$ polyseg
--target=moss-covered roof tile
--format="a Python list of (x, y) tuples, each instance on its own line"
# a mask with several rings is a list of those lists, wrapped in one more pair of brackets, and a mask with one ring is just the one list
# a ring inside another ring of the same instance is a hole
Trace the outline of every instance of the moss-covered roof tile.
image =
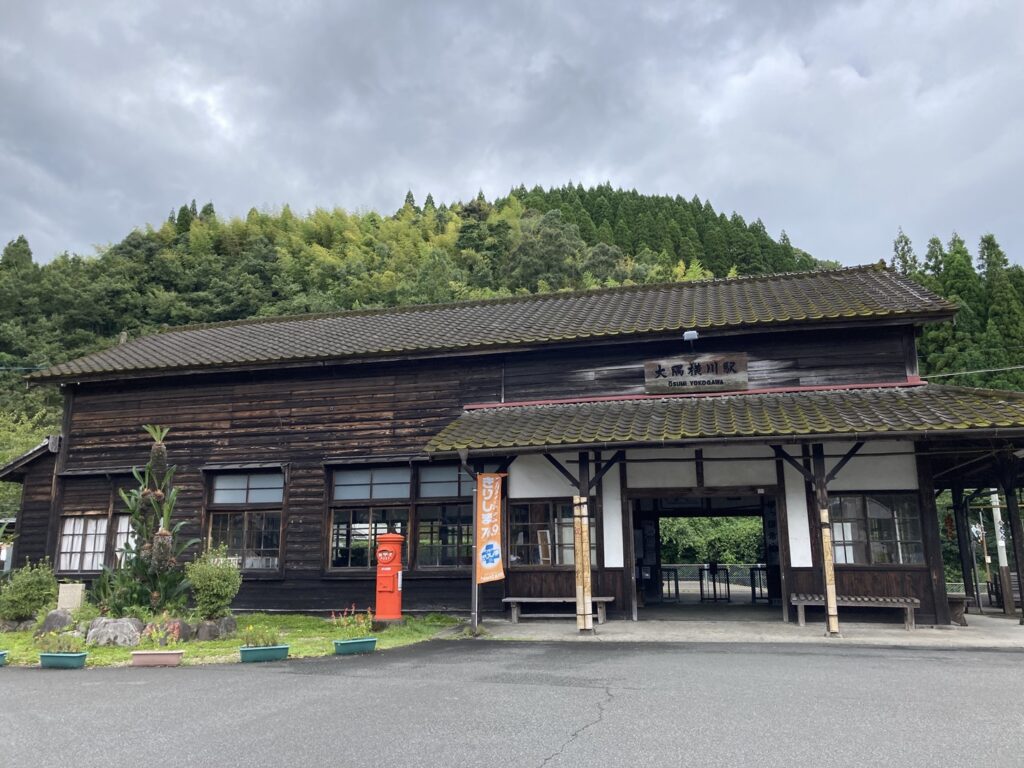
[(427, 453), (447, 453), (464, 449), (489, 451), (544, 446), (661, 444), (730, 438), (800, 438), (857, 435), (922, 435), (936, 431), (959, 431), (1024, 430), (1024, 394), (924, 384), (915, 386), (841, 389), (697, 397), (637, 398), (543, 405), (499, 406), (469, 409), (430, 440)]
[(648, 335), (678, 331), (838, 322), (906, 317), (917, 321), (947, 319), (955, 312), (955, 306), (891, 271), (875, 266), (845, 269), (551, 294), (455, 304), (258, 319), (172, 330), (146, 336), (30, 375), (30, 379), (44, 381), (114, 378), (222, 368), (244, 368), (319, 361), (506, 348), (621, 336)]

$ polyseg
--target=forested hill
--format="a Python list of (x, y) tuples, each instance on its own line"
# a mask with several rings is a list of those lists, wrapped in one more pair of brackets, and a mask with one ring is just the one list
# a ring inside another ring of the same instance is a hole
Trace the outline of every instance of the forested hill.
[(93, 256), (63, 255), (42, 266), (33, 263), (29, 244), (21, 237), (9, 243), (0, 262), (0, 369), (0, 413), (56, 412), (55, 398), (44, 390), (27, 390), (20, 381), (23, 369), (63, 361), (113, 343), (123, 331), (133, 336), (160, 327), (271, 315), (447, 301), (608, 285), (670, 281), (718, 275), (800, 270), (815, 267), (815, 261), (782, 237), (774, 241), (759, 220), (749, 224), (740, 216), (719, 214), (707, 201), (644, 195), (603, 186), (587, 189), (572, 185), (550, 190), (519, 188), (492, 202), (481, 195), (469, 202), (437, 206), (429, 195), (419, 205), (411, 193), (395, 215), (319, 210), (300, 217), (286, 207), (276, 214), (251, 210), (245, 219), (221, 220), (211, 204), (183, 206), (159, 226), (132, 231), (122, 241)]
[[(212, 205), (184, 205), (159, 226), (132, 231), (122, 241), (93, 256), (63, 255), (42, 266), (35, 263), (23, 236), (9, 242), (0, 259), (0, 463), (57, 428), (60, 400), (52, 387), (27, 388), (21, 379), (26, 371), (72, 358), (114, 343), (122, 332), (133, 336), (162, 327), (273, 315), (449, 301), (568, 289), (810, 269), (828, 265), (793, 246), (784, 234), (773, 240), (762, 223), (716, 212), (708, 202), (618, 190), (606, 185), (590, 188), (569, 185), (552, 190), (517, 188), (503, 198), (436, 205), (430, 195), (418, 202), (411, 193), (394, 215), (320, 210), (298, 217), (288, 208), (273, 213), (251, 210), (245, 219), (219, 219)], [(945, 245), (934, 237), (920, 259), (902, 232), (895, 242), (893, 266), (964, 307), (957, 323), (927, 329), (920, 347), (924, 372), (1009, 368), (1013, 369), (944, 379), (947, 383), (1024, 388), (1024, 376), (1012, 366), (1024, 363), (1024, 270), (1010, 265), (992, 235), (979, 243), (978, 267), (966, 244), (955, 234)], [(874, 261), (884, 254), (868, 254), (864, 261)]]

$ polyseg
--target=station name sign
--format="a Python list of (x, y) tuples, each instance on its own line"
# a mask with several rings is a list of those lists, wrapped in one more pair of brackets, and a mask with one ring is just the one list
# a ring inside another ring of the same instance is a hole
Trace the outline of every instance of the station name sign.
[(732, 353), (688, 356), (644, 362), (646, 392), (654, 394), (673, 393), (729, 391), (748, 389), (747, 353)]

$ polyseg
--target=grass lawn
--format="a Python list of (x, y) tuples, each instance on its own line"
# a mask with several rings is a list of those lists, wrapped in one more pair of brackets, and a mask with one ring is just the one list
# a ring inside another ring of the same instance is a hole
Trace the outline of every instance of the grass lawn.
[[(240, 633), (249, 625), (275, 628), (281, 633), (282, 643), (290, 645), (289, 658), (296, 658), (327, 656), (334, 654), (333, 641), (368, 636), (359, 629), (338, 627), (323, 618), (294, 614), (255, 614), (236, 615)], [(458, 624), (459, 619), (439, 614), (429, 614), (423, 617), (407, 618), (403, 626), (390, 627), (374, 634), (378, 650), (402, 646), (430, 639), (443, 629)], [(191, 641), (179, 644), (172, 649), (185, 651), (182, 664), (187, 665), (238, 662), (240, 641), (236, 636), (225, 640), (203, 642)], [(0, 651), (8, 651), (7, 665), (37, 666), (39, 659), (32, 632), (0, 633)], [(124, 666), (130, 663), (132, 650), (152, 649), (158, 646), (145, 643), (135, 648), (88, 647), (87, 667)]]

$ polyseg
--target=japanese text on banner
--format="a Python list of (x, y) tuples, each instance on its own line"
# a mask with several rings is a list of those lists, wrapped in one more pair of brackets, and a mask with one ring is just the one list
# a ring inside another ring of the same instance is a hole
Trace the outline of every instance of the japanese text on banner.
[(477, 477), (476, 522), (477, 559), (476, 568), (476, 584), (482, 584), (504, 579), (502, 548), (501, 519), (502, 474), (479, 473)]

